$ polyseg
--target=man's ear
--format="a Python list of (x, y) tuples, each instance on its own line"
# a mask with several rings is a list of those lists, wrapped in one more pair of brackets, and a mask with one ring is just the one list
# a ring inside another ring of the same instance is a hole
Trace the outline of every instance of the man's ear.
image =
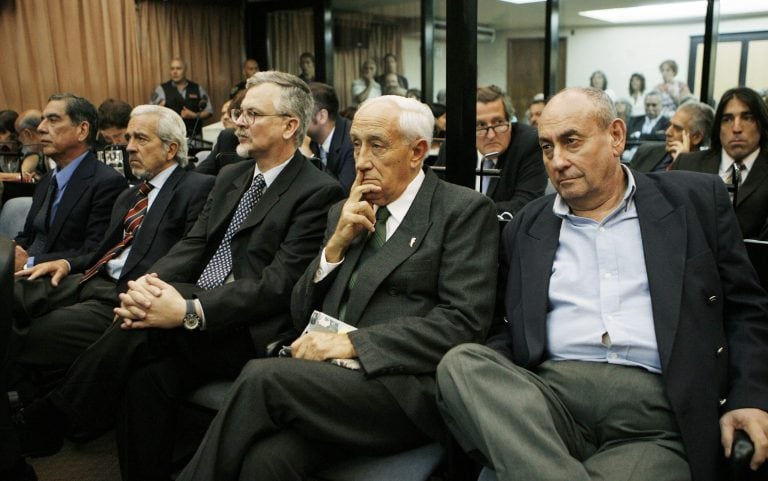
[(698, 147), (703, 141), (704, 137), (702, 133), (701, 132), (697, 132), (695, 133), (691, 133), (690, 136), (690, 144), (692, 150), (694, 147)]
[(611, 123), (608, 129), (612, 140), (612, 146), (614, 150), (614, 154), (620, 157), (625, 147), (626, 139), (626, 125), (623, 120), (616, 118)]
[(316, 120), (318, 124), (324, 124), (328, 121), (329, 117), (329, 114), (327, 109), (321, 109), (317, 112), (316, 116)]
[(412, 156), (410, 160), (412, 167), (420, 167), (423, 160), (426, 156), (429, 149), (429, 145), (426, 139), (420, 139), (413, 144), (412, 145)]

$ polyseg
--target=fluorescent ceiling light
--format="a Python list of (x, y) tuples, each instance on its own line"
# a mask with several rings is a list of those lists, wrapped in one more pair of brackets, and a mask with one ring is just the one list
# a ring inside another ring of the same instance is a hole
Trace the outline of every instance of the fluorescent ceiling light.
[(545, 0), (500, 0), (500, 1), (508, 3), (518, 4), (522, 4), (537, 3), (547, 1)]
[[(705, 17), (707, 1), (690, 1), (685, 2), (647, 5), (633, 7), (592, 10), (579, 12), (579, 15), (612, 23), (634, 23), (667, 20), (675, 20)], [(768, 12), (768, 3), (764, 0), (750, 0), (728, 1), (722, 0), (720, 4), (720, 15), (732, 15), (749, 13)]]

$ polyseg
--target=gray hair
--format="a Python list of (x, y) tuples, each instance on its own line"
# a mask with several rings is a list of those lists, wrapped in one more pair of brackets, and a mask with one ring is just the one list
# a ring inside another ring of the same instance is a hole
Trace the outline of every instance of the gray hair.
[(700, 133), (702, 136), (702, 145), (706, 145), (710, 138), (714, 117), (714, 109), (710, 106), (704, 103), (696, 101), (689, 101), (679, 106), (677, 112), (684, 112), (690, 114), (690, 124), (688, 127), (691, 133)]
[(278, 71), (263, 71), (255, 74), (247, 80), (246, 87), (250, 89), (258, 85), (269, 83), (275, 84), (281, 88), (280, 96), (273, 101), (276, 111), (281, 114), (289, 115), (298, 119), (299, 125), (294, 137), (294, 141), (297, 148), (302, 144), (310, 121), (314, 112), (314, 100), (309, 86), (297, 76), (292, 74)]
[(571, 87), (562, 90), (557, 94), (558, 96), (567, 92), (575, 92), (580, 93), (587, 97), (593, 105), (595, 109), (591, 113), (600, 128), (607, 129), (617, 117), (617, 115), (614, 103), (605, 91), (590, 87)]
[[(399, 108), (398, 121), (398, 125), (400, 133), (407, 142), (411, 142), (422, 139), (426, 140), (427, 144), (431, 143), (434, 126), (434, 116), (427, 105), (414, 99), (404, 97), (395, 95), (385, 95), (364, 101), (360, 106), (358, 113), (364, 109), (373, 108), (385, 103), (392, 104)], [(387, 108), (382, 105), (382, 109)]]
[(130, 116), (132, 118), (143, 115), (153, 115), (158, 118), (156, 135), (161, 139), (167, 151), (170, 147), (170, 143), (176, 143), (178, 147), (176, 154), (174, 158), (180, 167), (186, 167), (188, 162), (188, 148), (185, 125), (179, 114), (169, 108), (157, 105), (139, 105), (133, 109)]

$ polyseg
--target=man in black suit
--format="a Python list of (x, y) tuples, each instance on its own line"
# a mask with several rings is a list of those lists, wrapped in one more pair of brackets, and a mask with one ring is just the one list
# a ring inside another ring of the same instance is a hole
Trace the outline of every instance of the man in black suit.
[(673, 170), (687, 170), (714, 174), (718, 174), (728, 186), (741, 231), (744, 238), (768, 240), (768, 110), (759, 95), (753, 90), (746, 87), (738, 87), (724, 92), (715, 114), (710, 150), (688, 154), (682, 154), (672, 166)]
[[(185, 126), (179, 115), (164, 107), (148, 105), (133, 109), (126, 129), (128, 161), (134, 174), (142, 183), (124, 191), (115, 203), (110, 224), (97, 249), (87, 254), (44, 262), (16, 273), (14, 315), (17, 350), (8, 372), (18, 379), (27, 368), (35, 371), (67, 368), (83, 350), (98, 339), (113, 321), (113, 309), (119, 302), (117, 295), (127, 289), (127, 283), (143, 274), (190, 230), (197, 218), (214, 183), (213, 177), (186, 171), (187, 149)], [(138, 221), (133, 214), (134, 207), (146, 200), (146, 210)], [(25, 393), (22, 399), (31, 399), (37, 392)]]
[(95, 141), (98, 129), (96, 108), (85, 98), (66, 93), (51, 95), (43, 113), (43, 119), (38, 127), (44, 154), (56, 162), (57, 168), (44, 175), (36, 189), (24, 229), (16, 238), (15, 271), (46, 261), (76, 256), (94, 251), (103, 237), (116, 198), (127, 186), (126, 180), (113, 169), (98, 161), (89, 148)]
[(629, 480), (633, 479), (717, 481), (723, 450), (728, 457), (735, 429), (745, 429), (756, 442), (753, 469), (765, 460), (768, 417), (768, 300), (748, 259), (722, 181), (711, 176), (679, 172), (647, 174), (632, 171), (618, 163), (627, 133), (608, 96), (595, 89), (567, 89), (549, 101), (539, 122), (539, 136), (547, 170), (558, 194), (532, 202), (504, 229), (502, 271), (504, 307), (487, 346), (465, 344), (449, 352), (438, 367), (438, 400), (444, 417), (465, 450), (480, 452), (503, 480)]
[(645, 98), (645, 116), (639, 117), (632, 117), (627, 127), (627, 138), (637, 140), (655, 140), (659, 141), (665, 139), (665, 132), (669, 125), (669, 119), (663, 115), (661, 115), (662, 107), (661, 95), (654, 91), (647, 94)]
[[(543, 195), (547, 184), (546, 174), (543, 165), (535, 128), (512, 120), (515, 114), (510, 98), (498, 86), (492, 85), (477, 88), (476, 143), (479, 158), (470, 160), (476, 163), (479, 170), (496, 169), (500, 170), (499, 176), (477, 175), (476, 189), (495, 201), (498, 213), (507, 212), (513, 215), (530, 201)], [(442, 146), (435, 165), (445, 165), (445, 148)]]
[(289, 302), (291, 289), (320, 247), (329, 206), (344, 197), (339, 184), (317, 170), (297, 150), (305, 134), (313, 106), (309, 87), (296, 76), (278, 72), (259, 72), (249, 80), (249, 88), (236, 121), (240, 147), (254, 159), (223, 168), (198, 219), (188, 234), (148, 270), (149, 274), (128, 283), (129, 291), (120, 295), (121, 306), (114, 311), (123, 321), (115, 324), (73, 364), (64, 380), (49, 396), (30, 405), (18, 417), (19, 433), (69, 433), (85, 439), (110, 428), (122, 403), (123, 408), (118, 425), (118, 443), (123, 480), (152, 480), (170, 478), (176, 412), (181, 399), (193, 389), (214, 379), (234, 378), (248, 359), (263, 355), (266, 345), (290, 327)]
[(701, 102), (691, 101), (680, 106), (670, 120), (670, 124), (665, 133), (665, 144), (659, 144), (654, 142), (644, 143), (636, 150), (629, 167), (641, 172), (664, 171), (669, 169), (672, 163), (680, 153), (696, 152), (709, 141), (714, 114), (714, 110), (708, 105)]
[(338, 115), (339, 105), (338, 97), (330, 85), (314, 82), (310, 86), (315, 104), (315, 111), (306, 134), (312, 139), (311, 148), (323, 170), (338, 180), (346, 192), (349, 192), (355, 176), (355, 171), (353, 149), (349, 134), (351, 123), (350, 121)]
[[(472, 190), (441, 182), (431, 170), (422, 171), (422, 161), (427, 154), (434, 121), (430, 108), (413, 99), (387, 95), (367, 101), (357, 112), (350, 132), (356, 151), (357, 176), (347, 200), (334, 206), (329, 215), (325, 246), (294, 288), (291, 305), (295, 328), (301, 332), (316, 309), (356, 327), (351, 333), (307, 333), (291, 344), (292, 358), (254, 360), (244, 368), (196, 455), (178, 479), (218, 481), (257, 479), (264, 481), (307, 478), (322, 467), (357, 454), (395, 453), (445, 438), (446, 433), (435, 404), (434, 370), (443, 353), (456, 343), (483, 340), (492, 314), (497, 263), (498, 228), (493, 204)], [(339, 359), (359, 361), (359, 368), (348, 369), (325, 361)]]

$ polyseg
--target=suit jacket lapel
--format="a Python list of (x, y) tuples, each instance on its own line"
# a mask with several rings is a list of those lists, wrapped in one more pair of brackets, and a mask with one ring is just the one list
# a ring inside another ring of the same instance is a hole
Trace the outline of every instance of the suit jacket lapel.
[(171, 202), (175, 194), (176, 186), (185, 173), (182, 167), (176, 167), (161, 188), (153, 202), (143, 221), (124, 266), (121, 272), (124, 273), (130, 272), (133, 268), (146, 254), (151, 247), (165, 213)]
[[(520, 297), (526, 344), (531, 357), (537, 357), (543, 354), (547, 342), (546, 327), (546, 318), (548, 310), (549, 286), (555, 254), (559, 243), (559, 236), (562, 220), (551, 212), (555, 196), (553, 197), (542, 210), (542, 213), (531, 226), (526, 236), (521, 238), (519, 246), (520, 254), (520, 271), (525, 273), (526, 282), (520, 287), (522, 293)], [(517, 286), (508, 286), (507, 290), (517, 288)], [(510, 310), (517, 306), (508, 306)]]
[(742, 204), (742, 202), (759, 188), (764, 185), (768, 176), (768, 153), (761, 151), (760, 155), (757, 157), (747, 178), (743, 185), (739, 187), (737, 198), (737, 206)]
[(339, 159), (339, 151), (343, 142), (344, 138), (347, 134), (347, 128), (346, 119), (339, 117), (336, 123), (334, 132), (327, 156), (327, 160), (326, 171), (337, 174), (338, 163)]
[[(430, 219), (431, 202), (438, 183), (437, 176), (428, 170), (425, 179), (405, 217), (395, 232), (376, 254), (365, 262), (358, 272), (358, 278), (362, 278), (366, 281), (357, 283), (348, 300), (345, 322), (354, 325), (358, 324), (365, 308), (384, 280), (399, 266), (418, 250), (431, 224)], [(337, 281), (343, 281), (346, 288), (352, 270), (347, 270), (344, 277), (340, 277)], [(355, 254), (358, 259), (363, 246), (358, 246)]]
[(255, 163), (252, 159), (241, 163), (243, 172), (232, 181), (230, 190), (225, 193), (223, 200), (220, 206), (210, 213), (209, 217), (212, 221), (212, 225), (208, 229), (209, 232), (218, 232), (220, 228), (226, 229), (231, 219), (232, 215), (245, 191), (249, 188), (252, 183)]
[(650, 292), (657, 344), (663, 370), (667, 369), (679, 320), (686, 257), (687, 233), (687, 222), (684, 209), (680, 207), (676, 209), (669, 203), (652, 182), (642, 174), (634, 172), (637, 189), (635, 197), (639, 218), (646, 269)]
[(59, 234), (68, 217), (73, 207), (89, 185), (90, 180), (93, 176), (96, 161), (93, 154), (89, 152), (83, 159), (78, 167), (73, 173), (66, 187), (49, 232), (47, 236), (47, 244), (51, 246)]

